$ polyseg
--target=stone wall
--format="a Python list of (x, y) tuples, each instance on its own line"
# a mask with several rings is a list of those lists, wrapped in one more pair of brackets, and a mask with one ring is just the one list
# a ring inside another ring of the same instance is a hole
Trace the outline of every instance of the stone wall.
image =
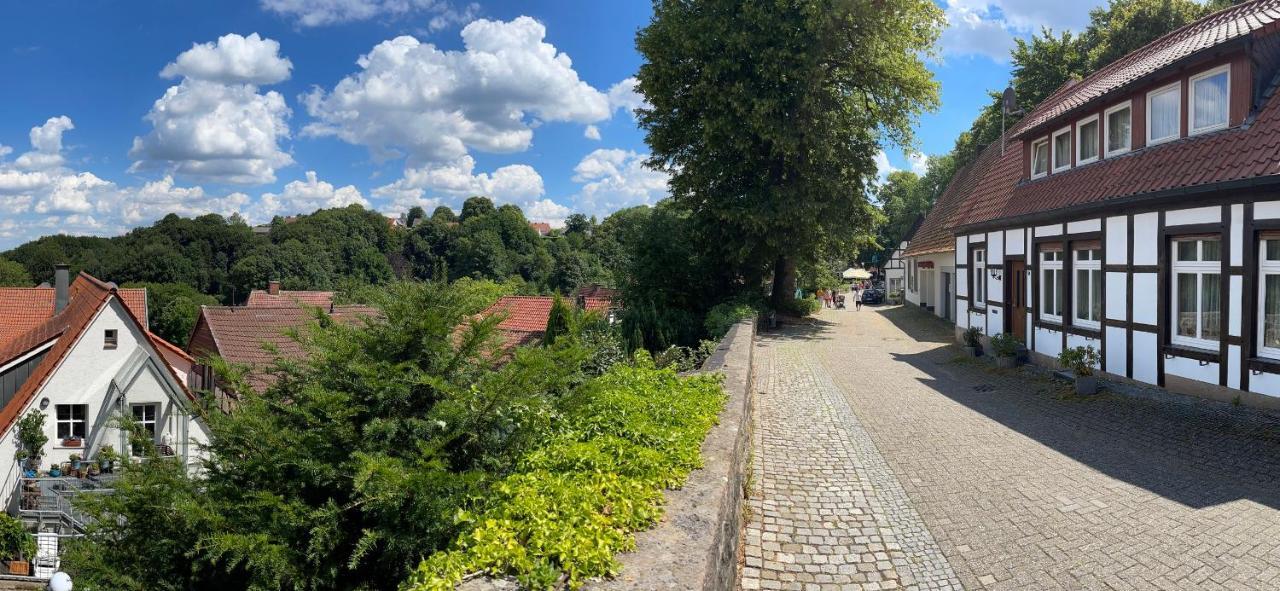
[(47, 589), (47, 580), (28, 577), (18, 577), (6, 575), (0, 575), (0, 591), (39, 591)]
[[(752, 368), (753, 345), (756, 325), (754, 319), (740, 322), (729, 331), (700, 371), (721, 373), (725, 376), (724, 387), (729, 399), (719, 417), (719, 424), (711, 430), (702, 446), (703, 468), (692, 472), (683, 488), (665, 492), (664, 519), (653, 528), (636, 534), (636, 550), (618, 556), (622, 569), (617, 579), (591, 582), (584, 587), (594, 591), (731, 591), (736, 588), (739, 544), (741, 539), (745, 479), (751, 440)], [(511, 580), (496, 580), (482, 577), (468, 581), (458, 587), (459, 591), (512, 591), (519, 587)]]
[(701, 371), (720, 372), (725, 376), (724, 388), (729, 398), (718, 425), (712, 429), (702, 447), (704, 467), (691, 473), (683, 489), (666, 492), (665, 518), (653, 528), (636, 534), (637, 550), (618, 556), (623, 568), (616, 579), (591, 583), (586, 588), (599, 591), (731, 590), (736, 588), (739, 543), (741, 538), (744, 483), (750, 450), (753, 344), (756, 326), (754, 320), (746, 320), (732, 327)]

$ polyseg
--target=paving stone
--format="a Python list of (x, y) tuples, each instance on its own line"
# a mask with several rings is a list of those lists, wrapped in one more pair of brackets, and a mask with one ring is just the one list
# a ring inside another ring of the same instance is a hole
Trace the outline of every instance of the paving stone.
[[(890, 307), (822, 312), (812, 324), (762, 334), (757, 345), (753, 486), (745, 556), (764, 557), (743, 574), (743, 588), (922, 589), (1280, 589), (1280, 418), (1265, 413), (1213, 402), (1184, 400), (1147, 388), (1124, 386), (1123, 392), (1080, 398), (1034, 369), (1002, 370), (958, 356), (951, 327), (912, 308)], [(778, 582), (784, 571), (813, 577)]]

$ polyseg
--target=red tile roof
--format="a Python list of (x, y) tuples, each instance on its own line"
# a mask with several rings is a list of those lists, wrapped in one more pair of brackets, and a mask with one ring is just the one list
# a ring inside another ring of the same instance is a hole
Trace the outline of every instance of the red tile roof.
[[(313, 311), (297, 305), (247, 307), (202, 306), (198, 322), (207, 325), (216, 346), (217, 351), (193, 351), (196, 355), (215, 354), (229, 362), (249, 367), (248, 383), (251, 387), (260, 391), (274, 383), (276, 378), (269, 370), (277, 359), (301, 359), (305, 353), (301, 345), (287, 334), (295, 329), (303, 329), (314, 319)], [(380, 312), (366, 305), (335, 306), (330, 317), (340, 321), (353, 322), (360, 318), (375, 316)]]
[(520, 332), (532, 332), (541, 333), (545, 331), (554, 299), (549, 296), (504, 296), (488, 308), (483, 314), (487, 316), (496, 313), (505, 313), (506, 317), (498, 324), (498, 329), (503, 331)]
[(531, 228), (535, 230), (538, 234), (544, 236), (550, 233), (552, 229), (550, 224), (545, 222), (530, 222), (529, 224)]
[(330, 291), (292, 291), (282, 290), (277, 295), (273, 295), (264, 290), (252, 290), (245, 305), (250, 307), (275, 306), (288, 306), (297, 303), (321, 308), (327, 310), (332, 303), (334, 293)]
[[(127, 315), (143, 333), (150, 334), (134, 310), (145, 310), (145, 290), (133, 290), (133, 303), (129, 304), (122, 291), (83, 272), (78, 275), (69, 288), (69, 302), (59, 314), (52, 314), (52, 302), (49, 306), (49, 316), (25, 332), (0, 346), (0, 364), (7, 363), (52, 340), (57, 339), (42, 361), (38, 364), (10, 401), (0, 411), (0, 433), (6, 432), (13, 424), (21, 412), (57, 369), (83, 332), (90, 325), (100, 309), (115, 297), (124, 304)], [(188, 397), (192, 396), (170, 366), (161, 360), (173, 380)], [(26, 296), (36, 298), (45, 296)], [(142, 292), (141, 298), (136, 294)]]
[(904, 256), (911, 257), (937, 253), (954, 251), (955, 246), (953, 231), (958, 219), (967, 214), (965, 205), (971, 198), (975, 188), (991, 166), (1001, 155), (998, 142), (994, 142), (979, 154), (975, 161), (955, 173), (952, 179), (927, 214), (909, 244)]
[(1200, 52), (1266, 28), (1280, 18), (1280, 0), (1256, 0), (1219, 11), (1170, 33), (1100, 69), (1074, 84), (1068, 83), (1044, 100), (1009, 132), (1009, 137), (1016, 137), (1027, 131), (1037, 128), (1065, 114)]
[[(55, 288), (43, 287), (19, 288), (5, 287), (0, 289), (0, 349), (53, 316), (55, 300)], [(141, 288), (124, 288), (117, 290), (123, 302), (146, 326), (147, 310), (147, 297), (146, 290)], [(108, 285), (85, 273), (81, 273), (73, 281), (69, 291), (69, 298), (75, 298), (75, 291), (85, 285), (91, 284), (104, 289), (109, 289)]]

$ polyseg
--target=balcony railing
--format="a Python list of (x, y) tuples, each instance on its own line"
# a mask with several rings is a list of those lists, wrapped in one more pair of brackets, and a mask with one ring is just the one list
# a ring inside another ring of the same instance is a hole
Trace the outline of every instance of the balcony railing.
[(112, 474), (100, 474), (95, 476), (79, 477), (72, 476), (60, 477), (38, 477), (32, 478), (22, 477), (18, 478), (19, 511), (22, 516), (44, 520), (60, 520), (78, 532), (83, 532), (90, 518), (75, 506), (74, 499), (83, 494), (109, 494), (112, 490), (116, 476)]

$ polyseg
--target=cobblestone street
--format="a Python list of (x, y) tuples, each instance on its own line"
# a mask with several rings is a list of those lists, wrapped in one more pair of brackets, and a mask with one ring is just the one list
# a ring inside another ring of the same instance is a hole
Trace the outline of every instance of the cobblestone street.
[(824, 312), (811, 324), (760, 335), (757, 351), (757, 388), (752, 485), (742, 581), (743, 589), (1280, 589), (1280, 421), (1248, 409), (1171, 397), (1138, 397), (1107, 393), (1086, 399), (1067, 394), (1070, 389), (1029, 370), (1000, 370), (960, 357), (949, 344), (952, 328), (914, 309), (888, 308)]

